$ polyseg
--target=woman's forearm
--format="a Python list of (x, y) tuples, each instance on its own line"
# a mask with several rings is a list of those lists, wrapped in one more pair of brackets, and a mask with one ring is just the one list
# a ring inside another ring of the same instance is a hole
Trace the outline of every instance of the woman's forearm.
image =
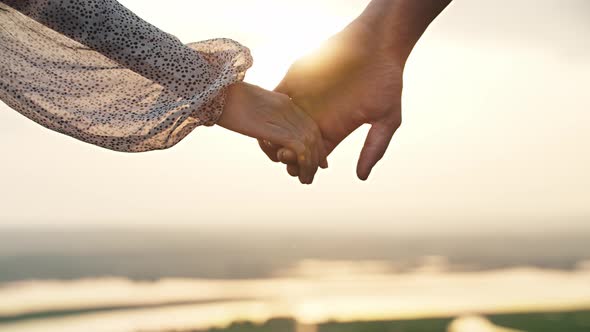
[(401, 63), (405, 63), (413, 48), (428, 27), (441, 12), (450, 4), (452, 0), (373, 0), (361, 15), (357, 21), (366, 26), (385, 48), (398, 58)]
[(176, 144), (198, 126), (216, 124), (222, 112), (226, 87), (242, 80), (252, 61), (249, 50), (236, 42), (226, 39), (217, 39), (184, 45), (177, 38), (158, 29), (135, 15), (115, 0), (0, 0), (0, 99), (12, 108), (49, 129), (116, 151), (139, 152), (168, 148)]

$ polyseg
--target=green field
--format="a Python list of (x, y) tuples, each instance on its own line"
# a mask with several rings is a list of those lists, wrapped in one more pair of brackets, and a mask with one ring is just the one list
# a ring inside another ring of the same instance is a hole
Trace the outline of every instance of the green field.
[[(531, 332), (590, 332), (590, 311), (578, 311), (574, 312), (510, 314), (490, 315), (486, 317), (498, 326)], [(342, 323), (332, 322), (321, 324), (317, 327), (317, 332), (441, 332), (446, 332), (447, 328), (454, 318), (440, 318), (438, 319), (404, 320), (396, 321), (377, 321)], [(181, 331), (185, 332), (295, 332), (297, 324), (293, 319), (273, 319), (259, 325), (248, 322), (236, 322), (225, 328), (217, 328), (204, 331)]]

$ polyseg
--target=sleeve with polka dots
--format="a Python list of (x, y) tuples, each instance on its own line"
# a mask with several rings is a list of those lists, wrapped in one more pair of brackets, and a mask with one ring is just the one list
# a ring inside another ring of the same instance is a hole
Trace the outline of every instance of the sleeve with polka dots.
[(246, 71), (252, 64), (252, 58), (247, 48), (230, 39), (217, 39), (184, 45), (175, 37), (160, 30), (138, 17), (115, 0), (0, 0), (0, 99), (12, 108), (45, 127), (87, 142), (117, 151), (138, 152), (168, 148), (176, 144), (198, 126), (216, 124), (224, 107), (226, 87), (243, 79)]

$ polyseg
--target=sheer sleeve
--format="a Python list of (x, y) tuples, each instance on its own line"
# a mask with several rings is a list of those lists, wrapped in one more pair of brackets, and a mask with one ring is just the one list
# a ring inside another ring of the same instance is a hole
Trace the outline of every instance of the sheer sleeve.
[(242, 80), (252, 61), (249, 50), (236, 42), (224, 38), (184, 45), (175, 37), (160, 30), (141, 19), (114, 0), (0, 0), (0, 99), (12, 108), (43, 126), (84, 141), (117, 151), (136, 152), (168, 148), (177, 143), (199, 125), (212, 125), (217, 121), (224, 107), (225, 89), (230, 85)]

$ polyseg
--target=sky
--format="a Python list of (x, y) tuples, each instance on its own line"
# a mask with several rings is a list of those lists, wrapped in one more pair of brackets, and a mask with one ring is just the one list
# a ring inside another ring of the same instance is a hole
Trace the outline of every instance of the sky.
[[(404, 124), (396, 134), (388, 152), (367, 183), (355, 179), (356, 162), (368, 128), (362, 128), (343, 143), (330, 157), (330, 169), (319, 173), (313, 186), (303, 186), (288, 176), (282, 166), (269, 162), (253, 140), (218, 127), (196, 129), (188, 138), (170, 150), (139, 154), (123, 154), (102, 149), (47, 130), (0, 103), (0, 227), (44, 225), (63, 228), (105, 226), (204, 226), (345, 229), (381, 232), (534, 232), (590, 229), (590, 122), (588, 88), (590, 84), (590, 4), (585, 0), (523, 0), (515, 1), (455, 0), (425, 34), (410, 58), (405, 73)], [(251, 48), (256, 61), (245, 80), (272, 90), (295, 59), (308, 52), (357, 16), (369, 1), (365, 0), (271, 0), (165, 1), (120, 0), (144, 19), (187, 42), (219, 37), (232, 38)]]

